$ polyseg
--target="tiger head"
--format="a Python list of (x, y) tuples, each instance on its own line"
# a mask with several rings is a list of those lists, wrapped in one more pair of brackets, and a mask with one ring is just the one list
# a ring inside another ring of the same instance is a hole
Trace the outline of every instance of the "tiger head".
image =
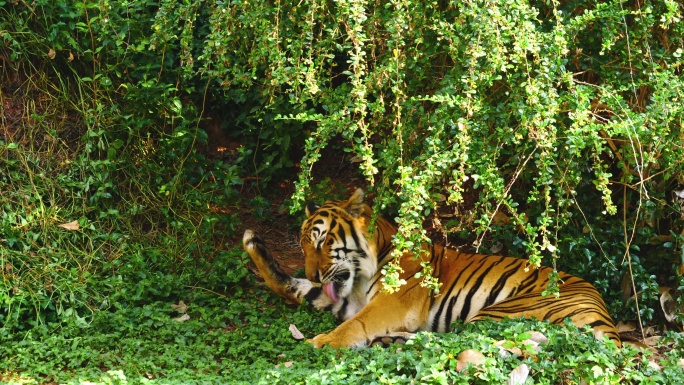
[(321, 282), (324, 293), (335, 303), (344, 298), (350, 296), (355, 289), (365, 289), (366, 284), (377, 271), (377, 261), (375, 248), (370, 245), (367, 239), (367, 227), (369, 223), (371, 211), (369, 207), (363, 203), (364, 194), (361, 189), (357, 189), (348, 201), (328, 201), (322, 207), (310, 202), (306, 208), (307, 218), (304, 222), (301, 229), (301, 244), (305, 258), (305, 267), (307, 279), (313, 282)]

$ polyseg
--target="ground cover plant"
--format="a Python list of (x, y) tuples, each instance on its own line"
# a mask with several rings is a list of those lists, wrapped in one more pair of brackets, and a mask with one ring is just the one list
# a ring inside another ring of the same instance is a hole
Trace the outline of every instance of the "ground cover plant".
[[(233, 383), (256, 384), (418, 383), (441, 384), (506, 383), (514, 369), (522, 364), (529, 366), (530, 379), (539, 384), (580, 383), (615, 384), (632, 383), (672, 383), (681, 379), (681, 336), (674, 343), (676, 347), (663, 356), (656, 365), (635, 348), (616, 349), (595, 340), (591, 332), (544, 323), (514, 320), (501, 323), (487, 322), (457, 327), (453, 334), (422, 334), (408, 344), (357, 350), (314, 349), (291, 336), (288, 324), (295, 324), (305, 333), (314, 334), (331, 328), (334, 323), (330, 316), (312, 312), (305, 308), (288, 308), (262, 288), (252, 288), (240, 294), (231, 293), (231, 299), (221, 296), (201, 294), (186, 298), (182, 310), (177, 303), (155, 302), (96, 314), (86, 329), (82, 325), (48, 323), (35, 328), (10, 344), (2, 343), (0, 364), (5, 368), (2, 382), (19, 384), (40, 383), (166, 384)], [(470, 349), (481, 351), (485, 360), (480, 369), (457, 370), (459, 353)], [(538, 351), (524, 345), (530, 331), (540, 332), (549, 339)], [(525, 353), (502, 356), (496, 341), (506, 341), (510, 347), (521, 349)], [(187, 320), (178, 320), (185, 313)]]
[[(453, 335), (423, 335), (406, 346), (358, 351), (315, 350), (290, 335), (290, 323), (309, 337), (334, 327), (329, 316), (283, 305), (259, 284), (238, 242), (243, 228), (260, 226), (283, 251), (284, 266), (294, 271), (301, 265), (295, 241), (302, 201), (347, 196), (351, 187), (364, 187), (373, 194), (376, 210), (396, 219), (402, 230), (396, 244), (406, 250), (429, 237), (473, 250), (519, 255), (572, 272), (597, 285), (616, 320), (638, 320), (646, 337), (651, 324), (658, 331), (681, 328), (684, 278), (682, 85), (683, 9), (678, 1), (391, 1), (386, 4), (357, 1), (248, 2), (198, 1), (0, 1), (0, 383), (449, 383), (506, 382), (521, 363), (528, 365), (531, 383), (682, 383), (682, 334), (668, 332), (652, 354), (628, 348), (618, 351), (594, 341), (586, 331), (520, 321), (459, 326)], [(484, 368), (457, 372), (457, 355), (470, 348), (485, 354)], [(529, 330), (541, 331), (550, 340), (537, 352), (528, 352), (522, 341)], [(661, 318), (659, 296), (670, 286), (669, 317)], [(523, 349), (502, 358), (496, 341)]]

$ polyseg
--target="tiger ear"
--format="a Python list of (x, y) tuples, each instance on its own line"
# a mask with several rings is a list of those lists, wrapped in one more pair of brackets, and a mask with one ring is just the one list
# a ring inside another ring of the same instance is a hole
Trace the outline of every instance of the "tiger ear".
[(359, 218), (364, 211), (365, 204), (364, 203), (364, 193), (362, 189), (358, 188), (352, 195), (349, 199), (344, 206), (345, 210), (354, 218)]
[(320, 208), (321, 207), (311, 201), (309, 201), (305, 209), (305, 210), (307, 217), (310, 217), (314, 212)]

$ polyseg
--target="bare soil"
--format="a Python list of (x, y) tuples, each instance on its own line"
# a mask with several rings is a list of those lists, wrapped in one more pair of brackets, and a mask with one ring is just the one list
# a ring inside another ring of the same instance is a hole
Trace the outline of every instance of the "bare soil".
[[(295, 186), (294, 182), (299, 171), (297, 167), (290, 169), (291, 173), (277, 181), (271, 183), (274, 187), (267, 189), (261, 189), (252, 181), (246, 181), (241, 193), (244, 202), (259, 196), (264, 197), (269, 203), (267, 219), (259, 219), (252, 213), (247, 210), (238, 215), (243, 228), (236, 234), (236, 242), (240, 242), (244, 230), (251, 229), (262, 238), (281, 266), (288, 274), (293, 274), (304, 267), (304, 260), (300, 244), (300, 228), (302, 215), (289, 215), (288, 202), (294, 192)], [(312, 171), (313, 177), (312, 186), (328, 178), (335, 182), (330, 187), (334, 194), (347, 198), (357, 188), (366, 188), (366, 182), (359, 174), (356, 166), (345, 156), (340, 157), (336, 151), (328, 149), (323, 152), (322, 157)], [(314, 198), (314, 203), (323, 204), (323, 200)], [(372, 200), (372, 195), (367, 198)]]

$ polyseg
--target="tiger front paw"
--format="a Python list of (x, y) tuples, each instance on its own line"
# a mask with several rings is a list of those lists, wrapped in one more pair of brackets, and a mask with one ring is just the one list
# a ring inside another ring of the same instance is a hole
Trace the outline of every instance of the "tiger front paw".
[(268, 252), (263, 241), (256, 234), (253, 230), (247, 229), (243, 235), (243, 246), (245, 250), (250, 256), (253, 261), (263, 273), (262, 269), (268, 270), (269, 269), (281, 270), (273, 258)]
[(249, 229), (246, 229), (243, 235), (243, 245), (246, 251), (254, 250), (257, 246), (258, 244), (263, 242), (260, 239), (253, 230)]
[(320, 334), (313, 338), (306, 341), (310, 343), (316, 348), (320, 348), (326, 346), (333, 348), (362, 348), (368, 346), (367, 340), (363, 339), (359, 340), (352, 338), (347, 338), (350, 336), (339, 338), (340, 334), (333, 332), (326, 334)]
[(311, 344), (316, 348), (320, 348), (326, 346), (324, 345), (329, 345), (333, 347), (337, 347), (332, 345), (332, 340), (327, 336), (329, 335), (324, 333), (318, 335), (311, 339), (307, 339), (306, 341)]

